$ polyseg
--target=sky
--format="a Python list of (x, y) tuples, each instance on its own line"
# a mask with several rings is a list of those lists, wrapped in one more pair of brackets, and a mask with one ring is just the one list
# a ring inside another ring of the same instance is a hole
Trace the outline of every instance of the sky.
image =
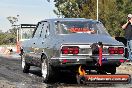
[(10, 29), (11, 29), (11, 25), (9, 21), (8, 22), (7, 17), (12, 16), (17, 17), (18, 14), (19, 16), (17, 25), (18, 24), (37, 24), (37, 22), (48, 18), (56, 18), (57, 16), (53, 13), (53, 9), (55, 9), (53, 0), (50, 0), (50, 4), (49, 2), (46, 1), (48, 0), (0, 0), (0, 31), (1, 29), (4, 33), (5, 32)]

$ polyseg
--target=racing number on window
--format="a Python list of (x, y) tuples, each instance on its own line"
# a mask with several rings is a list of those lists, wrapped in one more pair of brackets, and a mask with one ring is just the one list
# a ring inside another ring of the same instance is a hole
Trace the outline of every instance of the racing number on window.
[(43, 21), (42, 26), (41, 30), (42, 28), (41, 37), (46, 38), (48, 37), (49, 33), (49, 23), (48, 22), (44, 22)]

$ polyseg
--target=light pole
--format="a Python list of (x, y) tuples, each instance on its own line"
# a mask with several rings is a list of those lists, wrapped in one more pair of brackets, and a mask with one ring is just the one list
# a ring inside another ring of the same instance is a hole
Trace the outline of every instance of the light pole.
[[(20, 25), (16, 24), (17, 28), (17, 35), (16, 48), (16, 52), (19, 53), (20, 53), (20, 47), (19, 38), (20, 40), (19, 36), (19, 33), (20, 29), (19, 31), (20, 26), (19, 28)], [(17, 23), (19, 19), (19, 15), (17, 15), (16, 19), (17, 17)]]
[(97, 1), (97, 22), (98, 20), (98, 0)]
[(17, 45), (16, 50), (17, 54), (19, 51), (19, 43), (18, 45), (19, 39), (19, 27), (18, 23), (19, 15), (15, 16), (17, 17), (11, 16), (7, 17), (7, 18), (11, 24), (13, 30), (13, 28), (17, 29), (15, 30), (16, 38), (16, 47)]

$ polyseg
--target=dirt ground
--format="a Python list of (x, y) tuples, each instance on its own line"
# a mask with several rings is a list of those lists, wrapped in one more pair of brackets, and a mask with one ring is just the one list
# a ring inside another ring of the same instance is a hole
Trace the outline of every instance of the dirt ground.
[(128, 62), (124, 63), (120, 66), (117, 68), (117, 73), (118, 73), (131, 74), (132, 76), (132, 62)]
[[(0, 57), (0, 88), (86, 88), (90, 87), (99, 88), (103, 87), (104, 88), (132, 88), (132, 82), (129, 84), (98, 84), (100, 85), (92, 84), (84, 85), (72, 84), (71, 81), (72, 83), (71, 79), (73, 78), (67, 78), (69, 77), (65, 78), (68, 79), (68, 82), (62, 81), (60, 83), (48, 84), (42, 83), (42, 79), (40, 75), (36, 73), (40, 72), (39, 71), (39, 70), (35, 72), (34, 70), (30, 70), (32, 71), (28, 74), (26, 74), (22, 73), (21, 66), (21, 62), (19, 58), (13, 59), (14, 58), (10, 58)], [(124, 63), (119, 67), (117, 69), (117, 74), (130, 74), (132, 79), (132, 63), (126, 62), (128, 63)]]

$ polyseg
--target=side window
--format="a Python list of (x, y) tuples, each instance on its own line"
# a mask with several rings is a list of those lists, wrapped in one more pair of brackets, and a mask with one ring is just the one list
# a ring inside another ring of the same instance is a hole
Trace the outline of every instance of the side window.
[(42, 28), (41, 30), (42, 26), (42, 23), (39, 23), (34, 36), (35, 37), (37, 38), (40, 37), (40, 33), (42, 32)]
[(40, 37), (45, 38), (47, 38), (49, 36), (50, 32), (49, 29), (50, 31), (49, 23), (47, 22), (43, 22), (42, 25), (41, 30)]

